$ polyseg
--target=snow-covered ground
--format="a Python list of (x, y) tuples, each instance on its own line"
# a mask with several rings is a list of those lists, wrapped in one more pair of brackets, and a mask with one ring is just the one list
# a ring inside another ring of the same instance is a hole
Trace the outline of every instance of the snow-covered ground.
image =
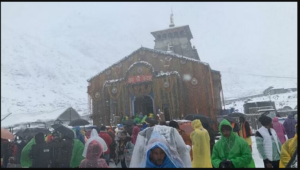
[[(297, 92), (288, 92), (290, 93), (276, 94), (268, 96), (258, 97), (251, 99), (251, 102), (260, 101), (270, 101), (270, 100), (275, 102), (275, 106), (277, 110), (280, 109), (281, 109), (286, 106), (288, 106), (292, 108), (293, 110), (297, 105)], [(243, 105), (244, 105), (246, 100), (242, 100), (231, 103), (225, 106), (226, 109), (229, 109), (233, 107), (236, 111), (244, 113)]]

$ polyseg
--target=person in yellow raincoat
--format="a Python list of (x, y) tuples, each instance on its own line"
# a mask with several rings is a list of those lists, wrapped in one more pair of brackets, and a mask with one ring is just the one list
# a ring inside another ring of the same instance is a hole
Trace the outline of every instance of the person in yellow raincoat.
[(195, 131), (191, 132), (190, 137), (192, 141), (193, 146), (192, 149), (193, 156), (192, 167), (195, 168), (212, 168), (211, 160), (210, 145), (210, 138), (208, 133), (206, 129), (204, 129), (200, 120), (196, 119), (197, 120), (192, 121), (192, 126), (194, 130)]
[(280, 155), (280, 159), (279, 168), (292, 168), (286, 165), (291, 164), (292, 164), (293, 160), (291, 160), (294, 154), (296, 154), (297, 150), (297, 124), (295, 129), (296, 133), (294, 137), (290, 139), (287, 140), (282, 146)]

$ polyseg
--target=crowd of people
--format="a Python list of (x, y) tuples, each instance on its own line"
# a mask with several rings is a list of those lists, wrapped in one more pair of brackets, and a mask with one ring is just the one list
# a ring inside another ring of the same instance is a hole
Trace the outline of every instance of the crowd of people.
[[(9, 167), (9, 157), (14, 156), (16, 164), (20, 164), (23, 167), (42, 168), (46, 167), (51, 168), (58, 168), (62, 167), (73, 168), (109, 168), (110, 163), (123, 168), (137, 167), (146, 168), (187, 168), (191, 167), (196, 168), (255, 168), (255, 164), (252, 156), (252, 141), (251, 136), (255, 135), (257, 149), (264, 163), (265, 168), (275, 168), (296, 167), (297, 163), (297, 122), (291, 115), (282, 126), (278, 121), (278, 118), (271, 118), (263, 115), (258, 119), (262, 126), (253, 135), (249, 124), (244, 117), (240, 117), (240, 123), (233, 123), (225, 119), (220, 122), (219, 127), (221, 138), (215, 143), (215, 134), (210, 125), (197, 119), (192, 121), (191, 124), (193, 131), (189, 134), (180, 128), (177, 121), (171, 121), (167, 124), (164, 120), (156, 121), (153, 119), (141, 122), (141, 116), (136, 117), (133, 125), (121, 124), (116, 127), (106, 126), (94, 127), (85, 131), (76, 126), (70, 133), (64, 133), (54, 130), (52, 134), (48, 134), (38, 133), (34, 136), (25, 138), (19, 137), (12, 144), (6, 140), (1, 139), (1, 158), (3, 158), (3, 163), (2, 167)], [(288, 140), (285, 139), (285, 134), (288, 134)], [(136, 124), (141, 123), (141, 127)]]

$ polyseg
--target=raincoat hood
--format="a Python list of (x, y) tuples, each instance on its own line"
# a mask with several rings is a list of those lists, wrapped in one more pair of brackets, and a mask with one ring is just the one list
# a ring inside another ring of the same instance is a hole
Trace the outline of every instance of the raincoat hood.
[(231, 127), (231, 133), (229, 138), (232, 138), (230, 137), (234, 136), (233, 129), (230, 122), (227, 120), (225, 119), (221, 121), (219, 125), (219, 130), (222, 138), (221, 139), (225, 138), (223, 134), (222, 133), (221, 129), (223, 125), (226, 125)]
[(278, 117), (274, 117), (273, 120), (273, 122), (278, 122)]
[(86, 159), (98, 159), (103, 152), (103, 148), (101, 144), (95, 140), (93, 140), (93, 141), (89, 143), (87, 150)]
[(161, 143), (160, 143), (155, 144), (149, 151), (148, 149), (147, 156), (146, 168), (176, 168), (176, 166), (172, 163), (167, 155), (167, 153), (165, 159), (162, 165), (156, 165), (151, 162), (149, 158), (150, 158), (150, 156), (151, 150), (159, 147), (160, 148), (166, 153), (166, 151), (168, 152), (167, 146), (165, 144)]
[(199, 129), (203, 129), (203, 127), (201, 121), (198, 119), (197, 119), (193, 121), (192, 122), (191, 124), (194, 130)]
[(103, 138), (100, 137), (95, 129), (94, 128), (91, 132), (90, 138), (87, 140), (84, 146), (84, 149), (82, 153), (82, 156), (85, 157), (87, 156), (88, 150), (90, 143), (94, 141), (94, 140), (101, 144), (102, 148), (102, 152), (106, 152), (108, 149), (108, 145), (107, 147), (106, 143)]
[[(146, 168), (179, 168), (183, 167), (183, 164), (179, 157), (178, 152), (177, 154), (177, 158), (175, 152), (173, 155), (167, 143), (167, 142), (158, 132), (154, 131), (153, 131), (147, 147)], [(162, 165), (156, 165), (151, 162), (149, 158), (150, 158), (150, 156), (151, 150), (157, 148), (157, 147), (161, 148), (165, 153), (166, 155), (165, 159)]]
[(288, 119), (294, 119), (294, 115), (293, 114), (289, 114), (288, 117)]
[(135, 122), (133, 123), (139, 124), (141, 120), (139, 117), (139, 115), (136, 115), (133, 121)]

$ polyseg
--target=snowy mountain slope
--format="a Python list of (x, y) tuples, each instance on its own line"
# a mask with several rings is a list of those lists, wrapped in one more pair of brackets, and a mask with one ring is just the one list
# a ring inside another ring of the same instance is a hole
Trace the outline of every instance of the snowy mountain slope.
[(226, 101), (226, 98), (232, 98), (230, 97), (236, 98), (248, 96), (253, 95), (262, 94), (264, 90), (271, 86), (274, 86), (292, 88), (297, 87), (297, 79), (274, 78), (272, 77), (264, 77), (252, 76), (240, 74), (233, 74), (223, 73), (221, 72), (222, 79), (222, 83), (225, 99)]
[[(87, 109), (87, 99), (86, 88), (87, 84), (86, 80), (89, 74), (92, 75), (96, 66), (97, 68), (96, 61), (77, 52), (67, 44), (62, 43), (56, 47), (39, 39), (34, 39), (27, 35), (17, 35), (15, 32), (7, 31), (1, 38), (3, 43), (1, 54), (2, 58), (1, 63), (1, 102), (2, 106), (1, 111), (2, 115), (8, 112), (16, 113), (24, 112), (48, 110), (58, 109), (56, 107), (64, 107), (70, 105), (77, 109)], [(97, 65), (101, 67), (101, 63)]]

